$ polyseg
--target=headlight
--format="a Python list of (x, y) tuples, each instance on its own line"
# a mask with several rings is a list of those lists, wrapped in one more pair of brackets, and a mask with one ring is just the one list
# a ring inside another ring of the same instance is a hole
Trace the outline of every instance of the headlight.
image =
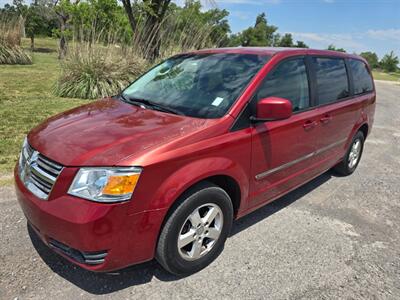
[(87, 168), (81, 168), (76, 175), (71, 186), (70, 187), (68, 193), (75, 196), (87, 199), (92, 201), (108, 203), (115, 202), (125, 201), (130, 199), (138, 181), (142, 169), (137, 167), (101, 168)]
[(27, 156), (27, 151), (28, 145), (27, 138), (26, 136), (24, 140), (19, 158), (19, 172), (21, 172), (26, 162)]

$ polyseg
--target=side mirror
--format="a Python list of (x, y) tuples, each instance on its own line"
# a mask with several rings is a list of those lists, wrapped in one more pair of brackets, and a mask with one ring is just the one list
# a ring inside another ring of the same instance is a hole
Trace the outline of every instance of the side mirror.
[(292, 113), (292, 105), (290, 101), (286, 99), (277, 97), (269, 97), (260, 100), (257, 104), (256, 109), (257, 110), (256, 115), (251, 117), (251, 121), (256, 122), (260, 122), (280, 120), (286, 119), (291, 117)]

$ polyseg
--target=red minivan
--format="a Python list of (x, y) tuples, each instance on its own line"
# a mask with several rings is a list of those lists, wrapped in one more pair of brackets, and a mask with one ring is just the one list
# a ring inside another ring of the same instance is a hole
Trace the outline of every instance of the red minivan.
[(222, 251), (233, 221), (278, 198), (333, 167), (339, 174), (348, 175), (355, 171), (360, 160), (365, 140), (372, 127), (376, 94), (370, 70), (365, 60), (358, 56), (331, 51), (289, 48), (230, 48), (197, 51), (174, 56), (157, 65), (128, 86), (120, 95), (93, 102), (52, 117), (31, 131), (25, 140), (15, 174), (17, 197), (29, 224), (50, 248), (83, 268), (94, 271), (110, 271), (156, 258), (165, 269), (174, 274), (183, 275), (195, 272), (210, 264)]

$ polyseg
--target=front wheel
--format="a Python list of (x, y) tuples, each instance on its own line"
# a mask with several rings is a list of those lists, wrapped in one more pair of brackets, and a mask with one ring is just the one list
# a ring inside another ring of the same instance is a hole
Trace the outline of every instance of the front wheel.
[(334, 167), (334, 171), (342, 175), (346, 176), (352, 174), (358, 166), (363, 151), (364, 143), (365, 138), (363, 133), (360, 131), (358, 131), (353, 138), (353, 139), (346, 154), (343, 159), (339, 164)]
[(229, 196), (224, 190), (217, 186), (210, 183), (201, 183), (187, 193), (179, 200), (178, 204), (167, 220), (161, 232), (157, 247), (156, 257), (160, 264), (168, 271), (176, 275), (187, 275), (199, 271), (211, 263), (222, 251), (232, 225), (233, 217), (233, 209), (231, 200)]

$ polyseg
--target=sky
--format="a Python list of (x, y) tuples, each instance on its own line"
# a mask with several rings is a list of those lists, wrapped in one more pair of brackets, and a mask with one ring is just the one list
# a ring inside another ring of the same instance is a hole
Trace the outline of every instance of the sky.
[[(333, 44), (337, 47), (342, 48), (351, 53), (355, 52), (372, 51), (377, 53), (379, 58), (393, 50), (400, 58), (400, 0), (204, 0), (207, 7), (215, 6), (226, 9), (230, 12), (228, 19), (233, 33), (239, 32), (254, 24), (256, 17), (259, 13), (266, 12), (268, 23), (278, 27), (278, 32), (282, 34), (291, 32), (295, 40), (302, 40), (312, 48), (323, 49), (327, 48), (329, 44)], [(7, 3), (13, 0), (0, 0), (0, 7)], [(185, 0), (174, 0), (179, 4)]]
[(216, 3), (219, 8), (225, 8), (230, 12), (229, 21), (233, 33), (254, 25), (256, 16), (262, 12), (266, 13), (268, 22), (278, 27), (278, 32), (282, 34), (291, 32), (295, 40), (302, 40), (312, 48), (325, 49), (329, 44), (333, 44), (337, 47), (343, 48), (348, 52), (375, 51), (380, 57), (393, 50), (400, 58), (400, 0), (295, 0), (217, 0)]

